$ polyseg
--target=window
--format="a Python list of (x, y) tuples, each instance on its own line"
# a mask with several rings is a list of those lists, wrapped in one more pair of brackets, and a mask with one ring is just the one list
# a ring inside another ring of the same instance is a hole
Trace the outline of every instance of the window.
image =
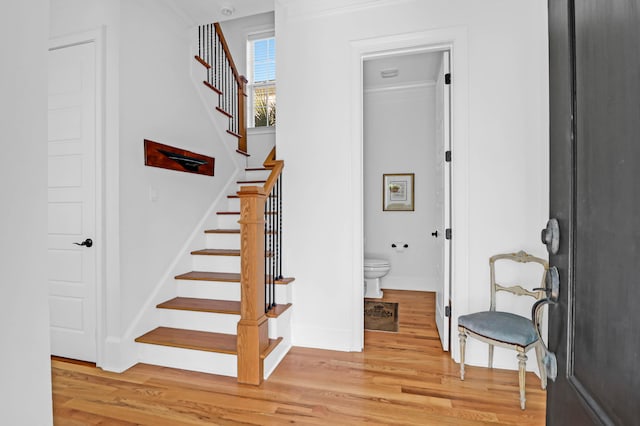
[(275, 126), (276, 120), (276, 87), (275, 64), (275, 39), (274, 35), (271, 31), (270, 33), (263, 33), (249, 37), (248, 44), (248, 88), (249, 102), (248, 127), (262, 127)]

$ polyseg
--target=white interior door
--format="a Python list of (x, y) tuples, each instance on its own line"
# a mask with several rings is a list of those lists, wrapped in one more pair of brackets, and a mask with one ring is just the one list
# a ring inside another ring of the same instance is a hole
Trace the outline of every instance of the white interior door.
[(91, 42), (49, 50), (48, 154), (48, 275), (50, 314), (51, 352), (55, 355), (89, 361), (96, 361), (96, 248), (75, 245), (95, 236), (96, 226), (96, 190), (95, 163), (96, 125), (96, 78), (95, 43)]
[(436, 136), (437, 150), (435, 170), (435, 179), (440, 183), (435, 205), (439, 216), (439, 248), (440, 252), (438, 266), (442, 280), (442, 284), (436, 293), (436, 324), (440, 337), (443, 350), (448, 351), (450, 342), (450, 277), (451, 273), (450, 266), (450, 240), (445, 237), (446, 228), (450, 228), (451, 173), (450, 162), (445, 161), (446, 152), (450, 150), (450, 84), (445, 83), (445, 75), (450, 73), (450, 52), (444, 51), (442, 61), (436, 85)]

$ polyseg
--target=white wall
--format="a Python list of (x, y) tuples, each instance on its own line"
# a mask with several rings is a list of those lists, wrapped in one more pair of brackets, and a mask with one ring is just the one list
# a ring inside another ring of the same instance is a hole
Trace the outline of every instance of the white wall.
[[(132, 362), (119, 344), (123, 334), (131, 325), (154, 290), (163, 280), (172, 261), (181, 255), (180, 250), (230, 178), (237, 170), (233, 152), (224, 145), (222, 138), (233, 139), (213, 124), (191, 79), (192, 53), (195, 30), (189, 28), (190, 24), (165, 3), (151, 0), (52, 0), (51, 36), (103, 28), (106, 35), (105, 72), (105, 190), (107, 258), (105, 262), (106, 277), (105, 282), (107, 352), (103, 363), (106, 368), (119, 370)], [(144, 166), (144, 138), (215, 157), (215, 176), (211, 177)], [(151, 191), (158, 197), (154, 202), (150, 198)]]
[[(190, 52), (192, 39), (185, 25), (167, 8), (153, 0), (122, 1), (121, 8), (120, 39), (120, 198), (121, 215), (120, 224), (122, 290), (121, 295), (123, 325), (130, 323), (189, 235), (236, 168), (200, 101), (190, 78)], [(184, 173), (145, 166), (143, 144), (145, 138), (215, 157), (215, 177)], [(149, 190), (157, 192), (157, 201), (150, 201)]]
[[(425, 83), (421, 86), (381, 90), (364, 91), (364, 246), (365, 256), (390, 260), (391, 269), (381, 282), (382, 288), (409, 290), (434, 291), (442, 285), (437, 280), (437, 266), (440, 259), (438, 241), (429, 234), (438, 227), (435, 201), (437, 189), (433, 177), (436, 151), (435, 130), (435, 85)], [(414, 185), (415, 199), (414, 211), (382, 211), (382, 176), (386, 173), (415, 173)], [(396, 249), (391, 247), (394, 242), (406, 243), (409, 247), (405, 249), (399, 244)]]
[[(361, 343), (361, 319), (352, 317), (358, 310), (362, 247), (357, 241), (363, 225), (360, 221), (361, 152), (357, 94), (351, 60), (355, 43), (382, 37), (422, 32), (450, 31), (466, 35), (453, 50), (454, 100), (466, 99), (466, 105), (454, 105), (459, 120), (463, 114), (466, 128), (454, 127), (454, 188), (466, 188), (465, 194), (454, 194), (454, 282), (454, 325), (457, 315), (488, 308), (488, 257), (494, 253), (524, 249), (544, 256), (538, 233), (547, 218), (548, 93), (546, 3), (535, 0), (437, 1), (308, 1), (277, 0), (276, 21), (279, 113), (277, 135), (279, 156), (286, 161), (285, 178), (286, 182), (284, 252), (286, 274), (295, 276), (293, 344), (356, 351)], [(470, 343), (467, 360), (475, 365), (486, 361), (486, 346)], [(515, 367), (515, 356), (496, 354), (496, 365)]]
[(45, 0), (26, 2), (6, 2), (0, 17), (0, 49), (3, 65), (0, 69), (0, 125), (2, 131), (3, 164), (0, 168), (0, 194), (2, 194), (0, 254), (2, 269), (2, 289), (3, 307), (0, 311), (0, 334), (4, 342), (0, 354), (0, 378), (2, 393), (0, 400), (0, 414), (3, 424), (21, 426), (52, 424), (52, 410), (50, 368), (48, 291), (46, 270), (47, 260), (47, 63), (49, 2)]

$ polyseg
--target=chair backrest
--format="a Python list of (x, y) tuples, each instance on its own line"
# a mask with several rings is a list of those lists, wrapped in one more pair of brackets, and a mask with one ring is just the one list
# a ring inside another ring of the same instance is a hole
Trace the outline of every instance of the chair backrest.
[[(495, 312), (496, 306), (496, 292), (508, 292), (518, 296), (529, 296), (537, 300), (543, 299), (546, 295), (544, 290), (547, 271), (549, 267), (546, 260), (531, 255), (523, 251), (519, 251), (518, 253), (498, 254), (491, 257), (489, 261), (490, 265), (491, 293), (491, 301), (490, 310)], [(496, 282), (496, 262), (500, 260), (505, 260), (520, 263), (536, 263), (541, 265), (542, 269), (540, 285), (538, 290), (526, 288), (519, 284), (508, 286), (500, 284)], [(542, 310), (539, 310), (536, 321), (538, 327), (541, 322)]]

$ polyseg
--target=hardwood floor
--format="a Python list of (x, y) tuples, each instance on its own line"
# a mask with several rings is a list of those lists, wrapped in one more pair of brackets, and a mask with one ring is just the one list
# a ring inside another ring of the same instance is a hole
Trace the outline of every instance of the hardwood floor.
[(105, 372), (85, 363), (72, 363), (55, 357), (52, 361), (52, 370), (55, 425), (238, 425), (276, 425), (290, 423), (308, 425), (351, 425), (364, 423), (384, 425), (544, 425), (546, 392), (540, 390), (539, 379), (530, 372), (527, 376), (527, 409), (523, 412), (519, 407), (517, 372), (468, 367), (464, 383), (459, 378), (459, 368), (441, 348), (433, 319), (434, 294), (385, 290), (385, 301), (399, 301), (399, 333), (365, 331), (365, 352), (350, 353), (301, 348), (293, 348), (272, 376), (260, 386), (241, 385), (231, 378), (140, 364), (121, 374)]

